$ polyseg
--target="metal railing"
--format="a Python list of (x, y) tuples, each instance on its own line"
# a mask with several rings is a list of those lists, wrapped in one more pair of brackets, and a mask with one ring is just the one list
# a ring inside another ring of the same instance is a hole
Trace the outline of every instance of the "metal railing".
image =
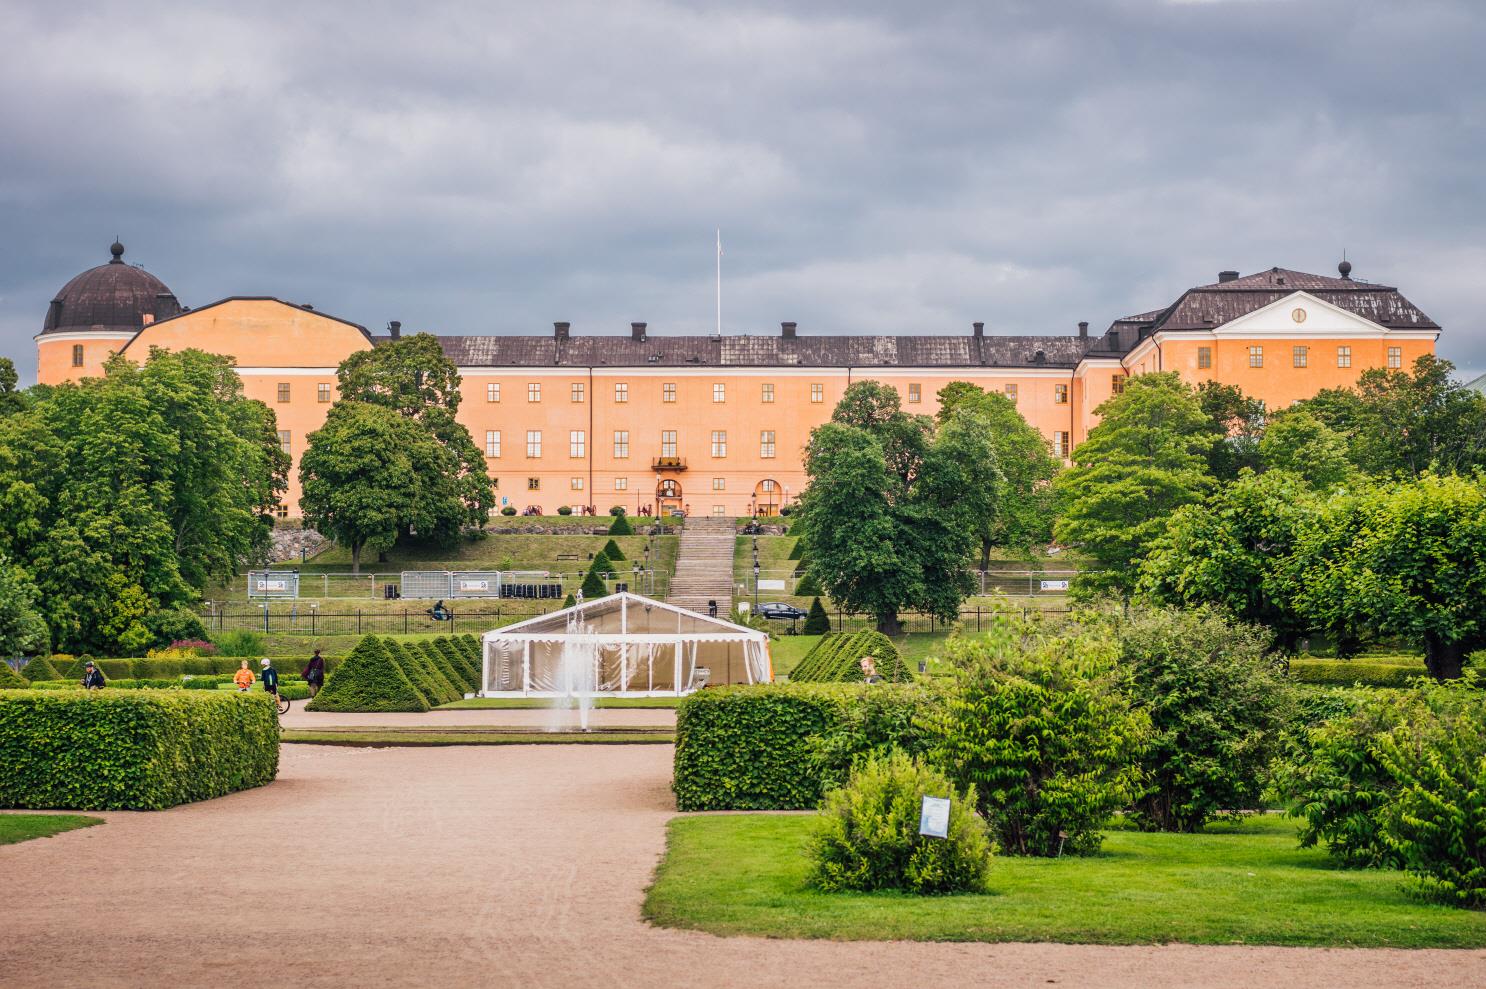
[[(970, 571), (977, 588), (973, 593), (980, 596), (996, 593), (1016, 597), (1034, 597), (1067, 595), (1071, 582), (1081, 573), (1094, 571), (1059, 570), (1053, 571), (990, 571)], [(760, 570), (757, 589), (761, 600), (771, 595), (795, 596), (798, 583), (803, 579), (793, 570)], [(735, 592), (740, 599), (745, 595), (751, 598), (755, 591), (753, 576), (749, 574), (735, 582)]]
[[(353, 600), (385, 599), (388, 586), (397, 588), (400, 596), (414, 600), (424, 600), (424, 595), (410, 594), (403, 584), (403, 571), (354, 575), (343, 573), (298, 573), (296, 593), (299, 599), (328, 600), (332, 599)], [(668, 591), (670, 573), (650, 569), (635, 570), (631, 567), (615, 567), (614, 576), (608, 583), (626, 582), (632, 590), (651, 596), (664, 596)], [(571, 572), (543, 571), (540, 580), (563, 584), (565, 593), (576, 591), (587, 573), (585, 569)], [(460, 595), (441, 592), (442, 587), (423, 588), (430, 592), (425, 599), (450, 598)], [(535, 572), (517, 574), (522, 581), (538, 582)], [(294, 594), (280, 593), (275, 598), (292, 599)], [(286, 574), (290, 571), (267, 571), (273, 575)], [(249, 596), (257, 599), (250, 586)]]

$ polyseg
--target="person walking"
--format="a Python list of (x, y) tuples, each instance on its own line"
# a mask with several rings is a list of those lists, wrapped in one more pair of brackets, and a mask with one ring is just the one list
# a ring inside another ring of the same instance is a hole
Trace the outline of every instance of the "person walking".
[(237, 688), (241, 692), (247, 692), (255, 681), (255, 677), (249, 666), (248, 660), (244, 659), (241, 663), (240, 669), (234, 674), (234, 682)]
[(106, 681), (101, 671), (91, 660), (85, 663), (84, 674), (80, 684), (87, 690), (98, 690), (106, 686)]
[(268, 693), (278, 702), (278, 692), (279, 678), (278, 671), (272, 666), (270, 658), (262, 658), (261, 663), (261, 679), (264, 691)]
[(324, 662), (319, 649), (315, 649), (313, 655), (302, 672), (304, 678), (307, 684), (311, 700), (315, 697), (324, 682), (325, 672)]

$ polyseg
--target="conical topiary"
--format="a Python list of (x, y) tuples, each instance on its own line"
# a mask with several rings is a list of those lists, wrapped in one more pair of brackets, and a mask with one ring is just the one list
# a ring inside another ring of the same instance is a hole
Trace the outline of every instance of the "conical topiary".
[(613, 568), (612, 562), (607, 554), (604, 550), (600, 550), (594, 557), (590, 567), (590, 572), (597, 573), (602, 577), (612, 572)]
[(562, 606), (564, 609), (573, 607), (576, 603), (575, 597), (572, 593), (568, 593), (566, 596)]
[(803, 558), (804, 547), (802, 539), (797, 538), (794, 542), (789, 555), (787, 559), (794, 560), (799, 560)]
[(38, 656), (31, 659), (21, 670), (21, 675), (30, 682), (62, 680), (63, 676), (50, 661), (47, 656)]
[(424, 654), (452, 685), (459, 696), (454, 699), (462, 699), (463, 694), (474, 690), (473, 677), (470, 670), (464, 666), (462, 660), (452, 648), (448, 649), (443, 648), (443, 643), (436, 640), (408, 644), (409, 651), (416, 648)]
[(627, 558), (615, 540), (611, 538), (607, 542), (603, 548), (602, 553), (611, 561), (622, 561), (627, 559)]
[(591, 569), (586, 575), (581, 585), (580, 592), (586, 600), (590, 601), (606, 596), (608, 592), (604, 580)]
[(794, 591), (795, 595), (800, 597), (811, 596), (817, 597), (823, 593), (819, 583), (811, 574), (807, 573), (798, 580)]
[(435, 706), (456, 700), (462, 695), (437, 668), (429, 657), (422, 650), (412, 651), (395, 639), (384, 638), (383, 645), (388, 654), (400, 663), (411, 679), (420, 689), (431, 705)]
[(0, 660), (0, 689), (25, 689), (30, 686), (29, 682), (14, 671), (7, 661)]
[(368, 634), (336, 668), (317, 695), (306, 705), (309, 710), (351, 712), (413, 711), (428, 711), (430, 707), (428, 700), (398, 663), (390, 656), (376, 637)]
[(813, 600), (802, 630), (803, 634), (809, 635), (826, 634), (831, 630), (829, 615), (823, 607), (820, 597), (816, 596)]
[(615, 517), (608, 531), (609, 536), (631, 535), (634, 534), (634, 528), (625, 515), (622, 514)]

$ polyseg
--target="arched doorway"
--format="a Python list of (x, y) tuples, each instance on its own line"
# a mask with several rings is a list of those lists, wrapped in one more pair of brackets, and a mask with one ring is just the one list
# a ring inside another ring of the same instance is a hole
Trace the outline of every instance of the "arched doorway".
[(663, 516), (683, 511), (683, 493), (679, 482), (671, 478), (665, 478), (658, 483), (656, 491), (657, 509), (658, 514)]
[(777, 516), (782, 505), (782, 489), (778, 482), (772, 479), (764, 479), (756, 485), (753, 496), (755, 514), (761, 516)]

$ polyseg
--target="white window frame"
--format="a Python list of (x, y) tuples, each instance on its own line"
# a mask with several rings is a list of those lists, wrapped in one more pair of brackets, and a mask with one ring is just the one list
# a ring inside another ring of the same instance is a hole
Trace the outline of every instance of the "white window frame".
[(542, 432), (539, 430), (527, 430), (526, 434), (527, 452), (528, 459), (539, 459), (542, 455)]
[(486, 430), (486, 450), (485, 455), (487, 458), (498, 459), (501, 455), (501, 432), (498, 430)]
[(713, 430), (711, 433), (711, 456), (714, 458), (726, 458), (727, 454), (727, 434), (725, 430)]
[(761, 430), (760, 435), (760, 457), (763, 459), (771, 459), (776, 457), (776, 431), (772, 430)]
[(663, 430), (661, 433), (661, 457), (674, 457), (678, 456), (678, 431), (674, 430)]
[(762, 393), (761, 402), (767, 404), (772, 404), (775, 400), (775, 391), (773, 383), (762, 383)]
[(614, 457), (617, 459), (626, 459), (630, 456), (629, 447), (629, 430), (616, 430), (613, 435), (614, 445)]
[(614, 400), (616, 404), (624, 404), (628, 402), (629, 398), (629, 386), (627, 382), (616, 382), (614, 385)]
[(541, 382), (528, 382), (527, 399), (529, 403), (539, 403), (541, 400)]
[(712, 399), (713, 403), (725, 403), (726, 399), (726, 384), (721, 382), (714, 382), (712, 390)]
[(586, 432), (582, 430), (570, 430), (570, 458), (580, 459), (586, 456)]
[(499, 403), (501, 399), (500, 391), (501, 387), (499, 382), (487, 382), (486, 389), (486, 401), (489, 403)]

